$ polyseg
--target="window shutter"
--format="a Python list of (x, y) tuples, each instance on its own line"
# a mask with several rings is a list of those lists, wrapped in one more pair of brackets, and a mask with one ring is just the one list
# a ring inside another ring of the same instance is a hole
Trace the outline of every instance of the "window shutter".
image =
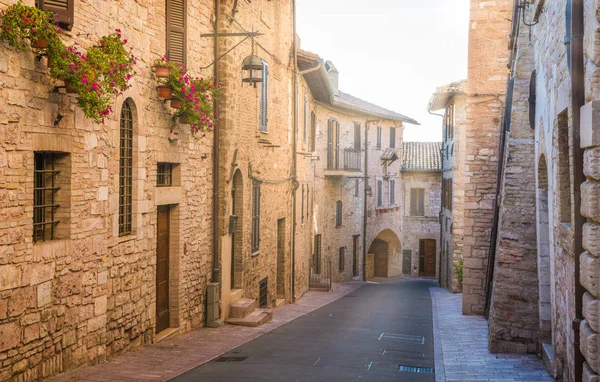
[(376, 148), (380, 149), (381, 147), (381, 142), (382, 128), (379, 126), (377, 126), (377, 133)]
[(260, 95), (260, 131), (264, 132), (268, 132), (268, 73), (269, 75), (268, 65), (264, 60), (263, 62), (262, 79)]
[(395, 180), (390, 180), (390, 206), (395, 205)]
[(338, 227), (342, 225), (342, 203), (341, 201), (337, 201), (336, 204), (336, 227)]
[(416, 202), (417, 196), (416, 191), (415, 189), (411, 189), (410, 214), (411, 216), (415, 216), (417, 213), (417, 200)]
[(419, 189), (418, 192), (418, 215), (420, 216), (424, 216), (424, 189)]
[(360, 150), (361, 148), (361, 136), (360, 125), (359, 123), (355, 123), (354, 128), (354, 149), (356, 150)]
[(167, 0), (166, 17), (167, 56), (170, 61), (186, 66), (186, 0)]
[(71, 30), (73, 25), (74, 19), (74, 0), (37, 0), (36, 3), (38, 8), (57, 14), (57, 20), (61, 26), (68, 30)]
[(396, 147), (395, 142), (396, 144), (396, 129), (393, 127), (391, 127), (390, 130), (390, 148), (394, 148)]
[(253, 184), (252, 201), (252, 251), (254, 252), (258, 251), (260, 242), (260, 183), (255, 180)]
[(381, 180), (378, 180), (377, 183), (377, 206), (380, 207), (381, 207), (383, 203), (382, 204), (383, 195), (383, 191), (382, 187), (383, 183)]

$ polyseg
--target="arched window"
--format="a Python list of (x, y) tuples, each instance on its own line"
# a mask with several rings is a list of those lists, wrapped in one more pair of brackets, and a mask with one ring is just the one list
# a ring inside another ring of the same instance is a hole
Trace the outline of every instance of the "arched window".
[(132, 159), (133, 153), (133, 124), (132, 111), (130, 105), (125, 101), (121, 110), (120, 121), (120, 134), (119, 157), (119, 236), (123, 236), (132, 233), (132, 169), (133, 163)]

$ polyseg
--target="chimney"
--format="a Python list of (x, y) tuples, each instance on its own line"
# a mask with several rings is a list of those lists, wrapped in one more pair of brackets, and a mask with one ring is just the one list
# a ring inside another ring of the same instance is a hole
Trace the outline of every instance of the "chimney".
[(325, 66), (330, 84), (331, 87), (333, 91), (334, 95), (339, 96), (338, 79), (339, 73), (331, 61), (326, 61)]

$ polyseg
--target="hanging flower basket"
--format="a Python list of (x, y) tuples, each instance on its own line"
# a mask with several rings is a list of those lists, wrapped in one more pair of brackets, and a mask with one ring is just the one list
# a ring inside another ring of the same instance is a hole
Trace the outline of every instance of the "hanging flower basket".
[(182, 106), (183, 101), (177, 98), (171, 98), (170, 101), (170, 106), (175, 109), (180, 109)]
[(169, 77), (170, 70), (168, 67), (164, 66), (156, 66), (155, 65), (154, 70), (156, 77), (162, 78), (166, 78)]
[(173, 89), (171, 88), (172, 87), (159, 85), (158, 87), (157, 85), (157, 89), (159, 93), (159, 97), (166, 99), (170, 99), (173, 95)]

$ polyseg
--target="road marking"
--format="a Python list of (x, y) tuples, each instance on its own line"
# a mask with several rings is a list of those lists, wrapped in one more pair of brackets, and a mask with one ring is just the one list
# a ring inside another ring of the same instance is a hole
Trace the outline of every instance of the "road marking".
[(382, 332), (378, 339), (379, 340), (381, 340), (382, 336), (383, 338), (384, 333)]
[(371, 370), (370, 369), (373, 363), (373, 361), (372, 361), (367, 365), (365, 366), (367, 366), (367, 370)]
[(320, 357), (313, 365), (314, 366), (316, 366), (319, 362), (321, 359)]

